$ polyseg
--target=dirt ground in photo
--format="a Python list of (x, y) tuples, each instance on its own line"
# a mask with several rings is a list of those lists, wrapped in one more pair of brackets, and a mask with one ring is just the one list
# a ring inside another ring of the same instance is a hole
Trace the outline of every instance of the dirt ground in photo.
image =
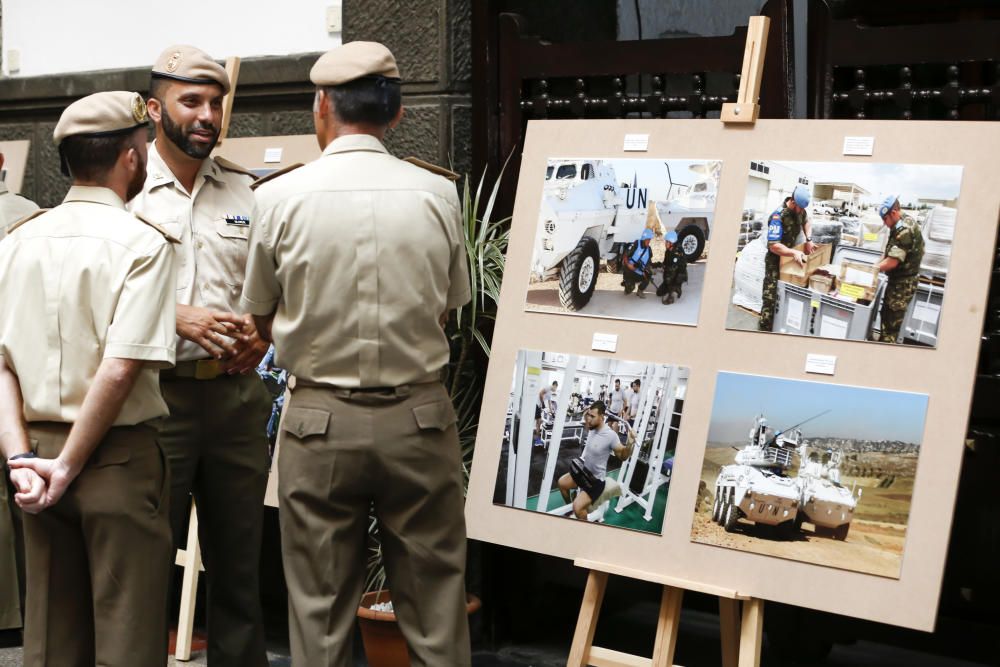
[(710, 495), (702, 497), (695, 512), (691, 538), (695, 542), (892, 578), (899, 578), (917, 461), (917, 456), (867, 452), (846, 452), (841, 469), (841, 483), (849, 489), (855, 484), (864, 489), (846, 540), (842, 541), (816, 534), (813, 525), (806, 522), (798, 535), (787, 537), (774, 527), (758, 526), (744, 519), (740, 520), (735, 531), (729, 534), (711, 519), (715, 480), (721, 467), (733, 462), (733, 448), (708, 446), (701, 478), (707, 486)]

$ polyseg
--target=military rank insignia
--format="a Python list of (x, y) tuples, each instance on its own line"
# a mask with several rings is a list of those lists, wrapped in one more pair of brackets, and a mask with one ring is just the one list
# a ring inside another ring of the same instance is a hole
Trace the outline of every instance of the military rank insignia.
[(249, 227), (250, 223), (250, 219), (248, 216), (238, 215), (228, 215), (228, 213), (225, 217), (226, 224), (231, 225), (245, 227)]

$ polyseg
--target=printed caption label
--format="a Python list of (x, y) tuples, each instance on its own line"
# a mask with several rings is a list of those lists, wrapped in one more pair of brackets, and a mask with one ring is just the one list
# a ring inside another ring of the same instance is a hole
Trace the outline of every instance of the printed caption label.
[(835, 375), (837, 357), (833, 355), (811, 354), (807, 354), (805, 370), (808, 373)]
[(605, 351), (614, 353), (617, 349), (618, 336), (616, 334), (598, 333), (593, 334), (592, 349), (595, 350)]
[(869, 156), (873, 155), (875, 137), (855, 137), (847, 136), (844, 138), (843, 151), (843, 155)]
[(649, 134), (626, 134), (624, 137), (623, 151), (635, 151), (642, 152), (648, 150), (648, 146)]

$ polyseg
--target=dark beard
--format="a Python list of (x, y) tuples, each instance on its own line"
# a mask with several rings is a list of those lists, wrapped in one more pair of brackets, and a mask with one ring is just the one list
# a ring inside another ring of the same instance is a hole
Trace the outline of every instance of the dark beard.
[(218, 140), (219, 130), (210, 124), (206, 125), (198, 122), (190, 130), (201, 129), (207, 129), (214, 133), (212, 142), (208, 145), (194, 144), (187, 135), (186, 129), (173, 121), (166, 109), (162, 107), (161, 118), (162, 126), (165, 134), (181, 151), (190, 157), (197, 159), (205, 159), (210, 155)]

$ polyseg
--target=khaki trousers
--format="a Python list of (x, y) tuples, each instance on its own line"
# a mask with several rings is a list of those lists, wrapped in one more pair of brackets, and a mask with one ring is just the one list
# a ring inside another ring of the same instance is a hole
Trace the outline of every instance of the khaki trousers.
[[(167, 579), (172, 561), (167, 513), (168, 474), (163, 454), (156, 441), (156, 430), (148, 425), (112, 428), (59, 502), (36, 515), (24, 514), (27, 579), (27, 593), (24, 647), (24, 667), (158, 667), (165, 664), (167, 648), (166, 619)], [(28, 425), (33, 447), (41, 458), (53, 458), (60, 454), (71, 424), (35, 422)]]
[(408, 643), (414, 667), (467, 667), (471, 662), (464, 579), (466, 551), (461, 461), (453, 408), (446, 390), (439, 383), (415, 385), (379, 392), (364, 392), (297, 385), (285, 405), (279, 471), (279, 493), (283, 562), (289, 593), (289, 633), (294, 667), (346, 667), (352, 664), (353, 629), (366, 571), (366, 534), (370, 507), (378, 518), (384, 560), (395, 612)]
[(0, 630), (21, 628), (22, 624), (21, 612), (24, 594), (23, 551), (23, 531), (21, 525), (21, 513), (13, 498), (15, 491), (10, 484), (5, 470), (4, 479), (0, 480)]
[(171, 526), (176, 547), (184, 546), (192, 494), (197, 504), (200, 544), (206, 573), (207, 601), (208, 664), (214, 667), (267, 667), (267, 663), (259, 588), (259, 564), (265, 488), (269, 467), (266, 424), (271, 412), (271, 398), (257, 373), (204, 380), (189, 378), (170, 378), (168, 373), (161, 373), (161, 391), (171, 412), (160, 429), (159, 439), (167, 455), (171, 473)]

